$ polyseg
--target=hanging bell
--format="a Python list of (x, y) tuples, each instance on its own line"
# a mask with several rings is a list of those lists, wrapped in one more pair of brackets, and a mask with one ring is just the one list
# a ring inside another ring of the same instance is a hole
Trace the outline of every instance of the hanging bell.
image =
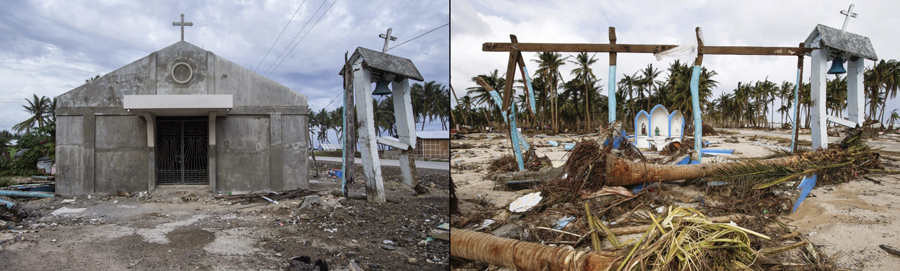
[(383, 78), (380, 78), (376, 83), (376, 87), (372, 94), (374, 95), (378, 95), (382, 96), (385, 95), (389, 95), (393, 92), (388, 88), (388, 81)]
[(843, 61), (841, 57), (836, 57), (832, 62), (832, 67), (828, 70), (827, 74), (843, 74), (847, 72), (843, 66)]

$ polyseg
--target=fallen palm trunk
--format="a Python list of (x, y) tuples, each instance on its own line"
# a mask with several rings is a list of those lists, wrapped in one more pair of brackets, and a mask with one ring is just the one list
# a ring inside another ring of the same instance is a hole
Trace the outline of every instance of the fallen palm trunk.
[(635, 162), (629, 161), (609, 154), (606, 159), (606, 165), (607, 179), (605, 185), (612, 186), (621, 186), (632, 185), (649, 182), (664, 181), (669, 181), (700, 178), (712, 176), (724, 170), (738, 166), (742, 166), (747, 167), (759, 165), (770, 166), (787, 166), (800, 161), (801, 157), (796, 155), (762, 160), (752, 161), (714, 163), (683, 165), (663, 165)]
[(548, 246), (516, 240), (503, 238), (488, 234), (453, 228), (450, 236), (451, 248), (451, 255), (457, 257), (484, 262), (525, 271), (558, 270), (583, 271), (590, 270), (606, 270), (612, 267), (618, 267), (620, 258), (617, 254), (610, 252), (589, 252), (572, 250), (564, 248)]

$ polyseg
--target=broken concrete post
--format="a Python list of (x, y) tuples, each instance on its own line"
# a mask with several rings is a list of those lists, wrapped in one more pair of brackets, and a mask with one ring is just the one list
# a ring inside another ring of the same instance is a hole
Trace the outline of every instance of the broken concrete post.
[(544, 270), (570, 270), (574, 271), (587, 270), (606, 270), (611, 267), (618, 266), (618, 255), (611, 252), (591, 252), (579, 251), (558, 247), (554, 247), (510, 239), (502, 238), (488, 234), (453, 228), (450, 235), (451, 248), (451, 255), (457, 257), (485, 262), (524, 271), (531, 270), (539, 271)]

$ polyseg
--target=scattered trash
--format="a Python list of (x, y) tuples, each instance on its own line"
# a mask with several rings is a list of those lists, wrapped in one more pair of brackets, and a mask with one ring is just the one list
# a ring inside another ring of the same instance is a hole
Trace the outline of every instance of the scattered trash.
[(444, 223), (437, 226), (438, 229), (449, 230), (449, 223)]
[(793, 207), (792, 212), (795, 212), (799, 206), (805, 199), (809, 194), (814, 187), (815, 187), (817, 178), (817, 174), (814, 174), (810, 177), (804, 177), (800, 184), (798, 186), (799, 189), (801, 189), (801, 193)]
[(277, 205), (278, 203), (278, 201), (273, 200), (265, 196), (260, 195), (260, 197), (266, 200), (267, 201)]
[(236, 195), (231, 195), (231, 192), (228, 192), (228, 195), (218, 195), (214, 198), (227, 200), (233, 203), (244, 203), (263, 202), (268, 201), (260, 196), (268, 195), (270, 200), (277, 201), (291, 199), (317, 194), (320, 191), (308, 189), (300, 188), (298, 189), (278, 192), (270, 191), (255, 193)]
[(75, 213), (79, 213), (84, 211), (87, 209), (85, 208), (72, 208), (62, 207), (54, 211), (50, 214), (56, 216), (63, 214)]
[(474, 229), (472, 230), (475, 231), (479, 231), (483, 229), (487, 228), (494, 223), (495, 223), (495, 221), (491, 219), (485, 219), (481, 225)]
[(573, 150), (576, 144), (577, 143), (564, 143), (564, 150), (568, 151)]
[(63, 203), (71, 203), (75, 202), (75, 199), (64, 199), (60, 202)]
[(337, 231), (337, 228), (329, 229), (325, 228), (327, 229), (324, 229), (324, 231), (329, 233), (333, 233)]
[(529, 210), (533, 207), (539, 203), (542, 197), (540, 196), (541, 192), (535, 192), (528, 194), (517, 199), (511, 203), (509, 209), (511, 212), (518, 213), (524, 212)]
[(814, 232), (810, 232), (808, 235), (809, 237), (813, 237), (817, 236), (817, 232), (813, 231)]
[(599, 190), (589, 194), (582, 194), (581, 199), (587, 199), (592, 198), (609, 195), (621, 195), (626, 197), (630, 197), (634, 195), (632, 192), (621, 186), (604, 186)]
[(564, 228), (571, 222), (575, 220), (575, 217), (571, 216), (565, 216), (567, 217), (563, 217), (558, 220), (557, 221), (553, 229), (560, 230)]
[(548, 140), (548, 145), (552, 146), (553, 147), (558, 147), (559, 145), (559, 143), (555, 141), (551, 140), (549, 142)]
[(449, 242), (450, 238), (449, 230), (436, 229), (432, 229), (428, 234), (429, 236), (434, 238), (435, 239), (444, 240)]

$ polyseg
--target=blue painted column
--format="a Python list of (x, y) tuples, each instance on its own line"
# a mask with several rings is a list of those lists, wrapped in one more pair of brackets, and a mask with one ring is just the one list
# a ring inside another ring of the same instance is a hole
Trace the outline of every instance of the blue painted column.
[(699, 97), (699, 78), (701, 71), (701, 66), (696, 64), (693, 68), (690, 85), (690, 88), (692, 96), (692, 109), (694, 121), (694, 136), (695, 144), (694, 148), (698, 154), (698, 162), (702, 162), (702, 121), (701, 117), (702, 113), (700, 108)]
[(609, 68), (609, 72), (608, 103), (608, 107), (609, 123), (613, 123), (616, 119), (616, 96), (615, 92), (616, 88), (616, 80), (615, 76), (616, 72), (616, 66), (612, 64)]
[(800, 79), (801, 79), (802, 68), (798, 68), (797, 70), (796, 83), (794, 91), (794, 100), (795, 104), (792, 108), (793, 114), (792, 113), (793, 118), (792, 123), (791, 151), (792, 152), (796, 151), (796, 138), (798, 126), (798, 121), (797, 108), (799, 104), (799, 99), (798, 95), (799, 89), (801, 83)]
[(525, 76), (524, 75), (526, 82), (528, 91), (528, 95), (530, 103), (531, 112), (538, 113), (536, 112), (535, 99), (534, 92), (532, 86), (532, 81), (528, 72), (527, 67), (522, 66), (523, 70), (524, 70)]
[[(609, 52), (609, 72), (608, 103), (608, 107), (609, 125), (615, 122), (616, 118), (616, 80), (615, 73), (616, 75), (617, 56), (617, 52)], [(617, 39), (616, 34), (615, 27), (609, 27), (608, 33), (610, 44), (616, 44)]]
[(520, 135), (518, 132), (516, 125), (516, 120), (515, 116), (517, 111), (514, 103), (511, 106), (511, 111), (509, 114), (509, 119), (508, 119), (510, 130), (510, 138), (512, 142), (514, 152), (518, 166), (520, 171), (524, 170), (524, 162), (520, 145)]

